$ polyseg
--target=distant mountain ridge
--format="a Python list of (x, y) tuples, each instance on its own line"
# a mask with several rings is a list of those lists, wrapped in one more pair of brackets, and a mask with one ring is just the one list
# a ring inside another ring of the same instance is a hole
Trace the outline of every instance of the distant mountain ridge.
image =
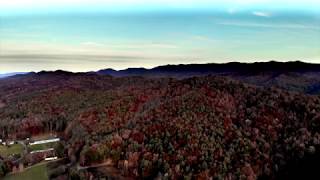
[[(37, 77), (39, 76), (43, 77), (56, 76), (58, 79), (77, 75), (86, 76), (98, 75), (102, 76), (125, 77), (136, 76), (146, 78), (154, 78), (167, 77), (181, 79), (197, 76), (208, 76), (206, 75), (222, 76), (238, 80), (246, 83), (269, 88), (274, 87), (286, 90), (295, 91), (310, 94), (320, 94), (320, 64), (305, 63), (300, 61), (288, 62), (281, 62), (272, 61), (268, 62), (244, 63), (233, 62), (222, 64), (217, 64), (213, 63), (207, 64), (189, 64), (169, 65), (159, 66), (151, 69), (141, 68), (130, 68), (123, 70), (105, 69), (94, 72), (87, 72), (75, 73), (61, 70), (53, 71), (43, 71), (36, 73), (32, 72), (27, 74)], [(18, 74), (16, 73), (10, 75), (12, 76)]]
[(149, 69), (141, 67), (139, 68), (129, 68), (122, 70), (116, 70), (111, 68), (103, 69), (96, 71), (77, 73), (62, 70), (50, 71), (41, 71), (37, 73), (33, 72), (16, 72), (10, 73), (0, 74), (0, 78), (14, 76), (14, 75), (33, 74), (33, 73), (38, 74), (62, 74), (66, 75), (71, 74), (93, 74), (108, 75), (116, 77), (131, 76), (171, 76), (184, 77), (213, 74), (238, 74), (249, 75), (265, 73), (305, 73), (320, 72), (320, 64), (307, 63), (300, 61), (281, 62), (273, 61), (267, 62), (261, 62), (247, 63), (237, 62), (221, 63), (193, 64), (189, 64), (165, 65), (159, 66)]
[(205, 64), (189, 64), (169, 65), (159, 66), (151, 69), (141, 68), (130, 68), (123, 70), (105, 69), (96, 72), (99, 74), (106, 74), (118, 77), (127, 76), (154, 76), (173, 75), (182, 76), (216, 74), (228, 74), (232, 73), (251, 74), (266, 72), (282, 73), (289, 72), (303, 73), (308, 72), (320, 72), (320, 64), (316, 64), (306, 63), (300, 61), (288, 62), (281, 62), (271, 61), (269, 62), (263, 62), (247, 63), (233, 62), (222, 64), (211, 63)]
[(287, 90), (296, 91), (311, 94), (320, 94), (320, 64), (305, 63), (300, 61), (288, 62), (281, 62), (272, 61), (268, 62), (244, 63), (233, 62), (222, 64), (216, 64), (212, 63), (208, 64), (189, 64), (171, 65), (159, 66), (151, 69), (139, 68), (131, 68), (117, 71), (112, 69), (107, 69), (96, 72), (101, 75), (110, 75), (116, 77), (134, 76), (153, 77), (171, 77), (181, 79), (196, 76), (214, 75), (230, 77), (246, 83), (267, 87), (275, 87)]
[(17, 75), (28, 74), (25, 72), (12, 72), (14, 73), (10, 73), (0, 74), (0, 78), (4, 78), (13, 76)]

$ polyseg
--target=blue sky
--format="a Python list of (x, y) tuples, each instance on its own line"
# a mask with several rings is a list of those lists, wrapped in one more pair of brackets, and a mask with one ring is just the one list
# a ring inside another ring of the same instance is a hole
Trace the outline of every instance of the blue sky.
[(123, 69), (129, 67), (152, 67), (165, 64), (223, 62), (235, 61), (248, 62), (273, 60), (286, 61), (300, 60), (311, 62), (320, 63), (320, 15), (317, 11), (320, 7), (320, 3), (314, 0), (297, 1), (277, 0), (238, 0), (234, 1), (228, 0), (223, 3), (219, 1), (197, 0), (178, 1), (160, 0), (151, 1), (141, 0), (82, 0), (78, 1), (74, 0), (67, 1), (57, 0), (12, 0), (8, 1), (0, 0), (0, 72), (53, 70), (60, 69), (74, 71), (86, 71), (107, 68)]

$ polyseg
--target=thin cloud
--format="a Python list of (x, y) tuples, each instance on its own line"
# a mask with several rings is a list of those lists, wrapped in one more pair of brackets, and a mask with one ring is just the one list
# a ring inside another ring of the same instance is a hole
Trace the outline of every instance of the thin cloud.
[(88, 41), (89, 42), (82, 42), (81, 45), (88, 46), (98, 47), (97, 46), (99, 47), (104, 46), (106, 45), (100, 43)]
[(320, 30), (320, 27), (313, 26), (300, 24), (273, 24), (249, 22), (235, 21), (227, 21), (223, 22), (219, 22), (216, 24), (230, 26), (248, 27), (266, 28), (275, 28), (292, 29), (307, 29), (316, 30)]
[(86, 62), (84, 61), (97, 62), (101, 62), (105, 61), (112, 62), (120, 62), (118, 63), (128, 62), (146, 59), (146, 57), (132, 56), (110, 55), (99, 55), (81, 54), (83, 55), (63, 54), (58, 55), (56, 54), (0, 54), (0, 58), (1, 62), (18, 63), (28, 62), (29, 63), (57, 63), (75, 61), (79, 63), (79, 61)]
[(227, 11), (229, 14), (233, 14), (237, 13), (237, 9), (235, 8), (231, 8), (227, 9)]
[(206, 36), (200, 35), (196, 35), (191, 37), (196, 40), (201, 40), (206, 41), (211, 40)]
[(253, 14), (253, 15), (261, 17), (267, 17), (267, 18), (272, 16), (270, 13), (258, 11), (255, 11), (251, 13)]
[(135, 43), (130, 43), (125, 45), (121, 44), (116, 44), (108, 45), (96, 42), (92, 42), (90, 41), (88, 42), (82, 42), (80, 45), (87, 47), (104, 48), (129, 49), (142, 49), (151, 48), (168, 49), (174, 49), (179, 48), (177, 45), (168, 43), (147, 43), (143, 42)]

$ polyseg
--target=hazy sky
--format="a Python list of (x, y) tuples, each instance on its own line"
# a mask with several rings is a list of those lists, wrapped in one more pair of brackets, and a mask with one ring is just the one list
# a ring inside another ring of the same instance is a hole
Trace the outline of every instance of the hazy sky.
[(227, 0), (223, 1), (213, 0), (56, 0), (0, 0), (0, 73), (9, 72), (51, 70), (60, 69), (74, 71), (86, 71), (107, 68), (123, 69), (129, 67), (152, 67), (165, 64), (221, 62), (237, 61), (246, 62), (275, 60), (282, 61), (304, 60), (302, 61), (320, 63), (320, 1), (316, 0)]

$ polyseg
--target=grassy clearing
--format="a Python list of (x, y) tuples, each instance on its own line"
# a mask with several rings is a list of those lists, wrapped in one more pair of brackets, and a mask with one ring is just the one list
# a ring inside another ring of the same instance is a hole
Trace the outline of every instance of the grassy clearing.
[(47, 163), (40, 163), (24, 170), (24, 171), (20, 173), (10, 174), (4, 177), (3, 180), (48, 180), (47, 169)]
[(10, 156), (8, 155), (17, 154), (21, 154), (23, 150), (23, 146), (20, 144), (16, 144), (9, 146), (10, 147), (0, 145), (0, 155), (6, 157)]
[(39, 144), (31, 145), (27, 146), (29, 147), (31, 151), (42, 150), (48, 149), (50, 148), (54, 148), (54, 146), (58, 143), (56, 142), (50, 142), (52, 143)]

